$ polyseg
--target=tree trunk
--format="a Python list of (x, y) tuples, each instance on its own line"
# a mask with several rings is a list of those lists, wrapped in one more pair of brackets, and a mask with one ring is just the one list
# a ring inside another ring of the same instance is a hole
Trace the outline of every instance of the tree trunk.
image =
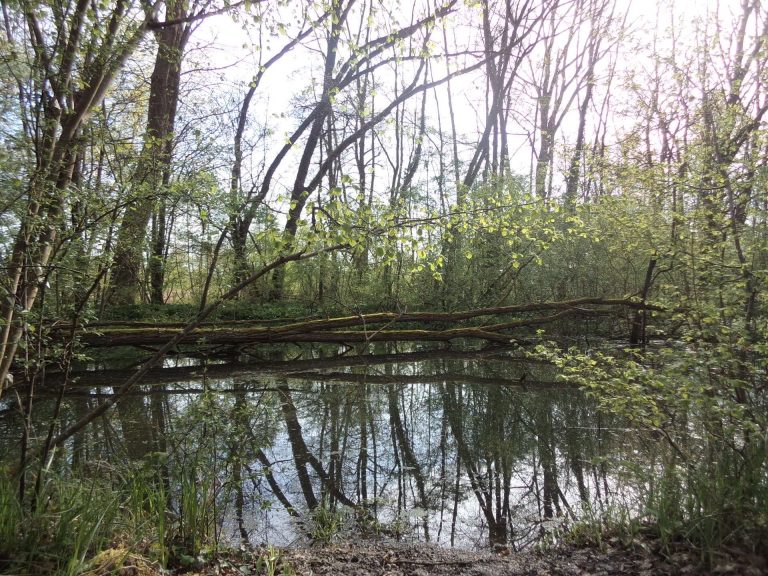
[[(132, 180), (133, 204), (128, 207), (123, 219), (116, 243), (112, 273), (110, 304), (117, 305), (136, 304), (142, 296), (143, 276), (142, 272), (147, 235), (147, 228), (156, 206), (163, 206), (170, 175), (175, 122), (180, 89), (181, 61), (192, 29), (188, 23), (160, 28), (155, 34), (158, 44), (153, 72), (151, 77), (146, 129), (142, 150)], [(157, 230), (155, 245), (151, 247), (150, 266), (155, 284), (151, 287), (152, 299), (162, 301), (163, 282), (162, 257), (156, 254), (159, 248), (164, 253), (165, 224), (158, 221), (166, 217), (163, 208), (157, 215)], [(184, 2), (174, 1), (168, 5), (168, 17), (174, 19), (187, 17), (188, 9)]]
[[(295, 180), (291, 193), (289, 211), (283, 234), (284, 243), (286, 252), (292, 248), (298, 228), (298, 223), (308, 198), (308, 192), (306, 183), (309, 172), (310, 164), (321, 138), (324, 125), (332, 107), (332, 90), (334, 83), (334, 70), (336, 62), (339, 37), (349, 8), (341, 11), (341, 3), (334, 5), (337, 10), (328, 36), (323, 77), (322, 93), (316, 107), (317, 112), (314, 119), (298, 166)], [(285, 268), (281, 267), (275, 270), (273, 274), (270, 300), (281, 300), (284, 295)]]
[[(646, 332), (647, 316), (647, 311), (643, 308), (637, 308), (634, 313), (629, 341), (631, 346), (635, 346), (640, 345), (644, 348), (647, 342)], [(646, 272), (643, 286), (641, 292), (641, 302), (645, 304), (653, 282), (653, 274), (657, 261), (655, 257), (650, 259)]]

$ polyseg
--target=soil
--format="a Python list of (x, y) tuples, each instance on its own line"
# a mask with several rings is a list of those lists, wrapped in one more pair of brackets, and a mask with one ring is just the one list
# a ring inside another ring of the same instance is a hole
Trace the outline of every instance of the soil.
[[(732, 557), (715, 563), (711, 570), (703, 569), (697, 554), (681, 551), (664, 558), (656, 551), (653, 544), (636, 541), (627, 546), (617, 541), (603, 544), (602, 548), (562, 546), (544, 551), (534, 551), (515, 554), (503, 549), (493, 553), (440, 548), (424, 544), (408, 545), (379, 544), (365, 545), (342, 544), (325, 547), (259, 551), (234, 553), (207, 565), (200, 565), (186, 573), (197, 576), (255, 576), (265, 574), (287, 575), (390, 576), (429, 576), (446, 575), (491, 576), (602, 576), (618, 575), (647, 576), (687, 576), (710, 575), (756, 576), (768, 574), (768, 564), (765, 558), (746, 554), (736, 554)], [(270, 573), (264, 559), (271, 553), (273, 559)]]

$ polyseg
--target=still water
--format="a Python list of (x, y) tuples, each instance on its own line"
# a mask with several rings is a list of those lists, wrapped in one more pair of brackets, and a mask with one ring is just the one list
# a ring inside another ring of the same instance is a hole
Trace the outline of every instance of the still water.
[[(556, 535), (560, 526), (613, 509), (633, 507), (614, 463), (641, 460), (649, 447), (641, 435), (596, 410), (595, 403), (581, 392), (560, 384), (552, 366), (530, 362), (509, 351), (440, 351), (388, 346), (359, 355), (344, 349), (280, 348), (247, 363), (219, 364), (188, 360), (170, 361), (109, 413), (77, 436), (55, 455), (54, 467), (95, 475), (119, 469), (122, 474), (162, 474), (171, 489), (185, 482), (215, 521), (218, 537), (230, 543), (297, 545), (313, 540), (376, 538), (433, 542), (441, 545), (479, 548), (502, 545), (519, 550)], [(117, 369), (82, 372), (64, 396), (61, 418), (64, 426), (96, 407), (126, 375)], [(21, 419), (11, 403), (0, 415), (0, 446), (17, 446)], [(45, 435), (55, 400), (42, 396), (35, 410), (37, 438)], [(180, 496), (171, 506), (182, 507)], [(3, 457), (13, 459), (13, 448)]]

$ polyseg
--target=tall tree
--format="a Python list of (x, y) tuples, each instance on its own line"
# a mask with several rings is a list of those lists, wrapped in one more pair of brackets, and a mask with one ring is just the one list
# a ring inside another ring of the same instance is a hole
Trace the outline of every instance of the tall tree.
[[(604, 53), (601, 46), (605, 39), (606, 29), (612, 18), (612, 1), (579, 0), (572, 3), (563, 4), (549, 14), (542, 50), (538, 58), (529, 60), (530, 70), (530, 83), (536, 102), (536, 124), (533, 136), (535, 167), (533, 177), (533, 193), (540, 198), (550, 198), (553, 188), (552, 175), (554, 168), (556, 138), (565, 118), (572, 110), (573, 104), (580, 98), (579, 113), (583, 108), (585, 121), (594, 86), (594, 68)], [(583, 126), (577, 129), (577, 149), (583, 148)]]
[[(287, 56), (332, 14), (326, 10), (316, 20), (309, 20), (309, 12), (303, 12), (301, 25), (295, 36), (289, 40), (271, 57), (263, 59), (264, 50), (259, 50), (260, 59), (257, 71), (250, 83), (240, 106), (233, 142), (233, 157), (230, 172), (229, 190), (230, 194), (229, 234), (234, 256), (234, 284), (242, 282), (250, 273), (246, 251), (249, 231), (259, 208), (269, 192), (270, 173), (261, 176), (268, 185), (259, 185), (258, 181), (246, 182), (243, 173), (243, 166), (247, 156), (244, 144), (247, 132), (249, 112), (253, 101), (267, 72)], [(264, 22), (267, 16), (262, 14), (260, 22)], [(260, 30), (260, 45), (264, 43)], [(273, 163), (272, 174), (278, 165)]]
[(619, 43), (613, 38), (620, 38), (625, 22), (620, 22), (617, 31), (611, 30), (614, 18), (615, 5), (608, 0), (591, 0), (586, 7), (588, 22), (588, 30), (584, 48), (585, 68), (583, 76), (582, 88), (577, 95), (578, 124), (576, 134), (576, 138), (567, 167), (565, 177), (564, 203), (571, 208), (575, 205), (578, 195), (579, 182), (586, 146), (586, 132), (589, 109), (593, 102), (595, 87), (598, 80), (596, 67), (609, 51), (618, 47)]
[(547, 19), (553, 19), (559, 0), (545, 0), (537, 2), (530, 0), (506, 0), (501, 10), (493, 10), (497, 7), (486, 1), (481, 3), (482, 15), (483, 47), (486, 57), (486, 81), (488, 86), (484, 127), (462, 182), (464, 190), (471, 187), (482, 172), (498, 176), (502, 174), (508, 161), (507, 124), (509, 109), (505, 107), (513, 87), (519, 79), (518, 70), (538, 44), (542, 34), (541, 24)]
[(171, 176), (175, 125), (180, 89), (182, 59), (196, 21), (189, 21), (189, 16), (206, 7), (209, 2), (187, 2), (180, 0), (168, 0), (165, 7), (167, 19), (172, 23), (154, 31), (157, 47), (154, 66), (150, 82), (150, 91), (147, 112), (147, 125), (142, 148), (131, 182), (132, 201), (124, 214), (117, 241), (111, 278), (112, 294), (110, 300), (113, 305), (133, 304), (139, 300), (144, 283), (143, 272), (144, 253), (147, 249), (147, 227), (154, 212), (155, 223), (149, 261), (151, 284), (148, 296), (153, 303), (163, 303), (163, 286), (162, 257), (166, 232), (166, 195)]

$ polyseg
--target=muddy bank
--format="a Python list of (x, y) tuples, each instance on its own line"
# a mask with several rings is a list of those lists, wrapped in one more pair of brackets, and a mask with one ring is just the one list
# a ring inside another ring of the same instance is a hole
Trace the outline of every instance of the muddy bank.
[(724, 575), (757, 576), (768, 573), (765, 558), (744, 554), (717, 562), (711, 570), (704, 569), (694, 553), (681, 551), (665, 558), (660, 555), (653, 543), (638, 541), (628, 545), (619, 542), (607, 543), (602, 548), (562, 546), (544, 551), (533, 551), (516, 554), (503, 550), (493, 553), (440, 548), (427, 545), (360, 545), (342, 544), (326, 547), (290, 549), (270, 549), (232, 554), (210, 563), (177, 571), (202, 576), (254, 576), (263, 574), (365, 576), (437, 576), (461, 574), (471, 576), (595, 576), (625, 575), (629, 576)]

